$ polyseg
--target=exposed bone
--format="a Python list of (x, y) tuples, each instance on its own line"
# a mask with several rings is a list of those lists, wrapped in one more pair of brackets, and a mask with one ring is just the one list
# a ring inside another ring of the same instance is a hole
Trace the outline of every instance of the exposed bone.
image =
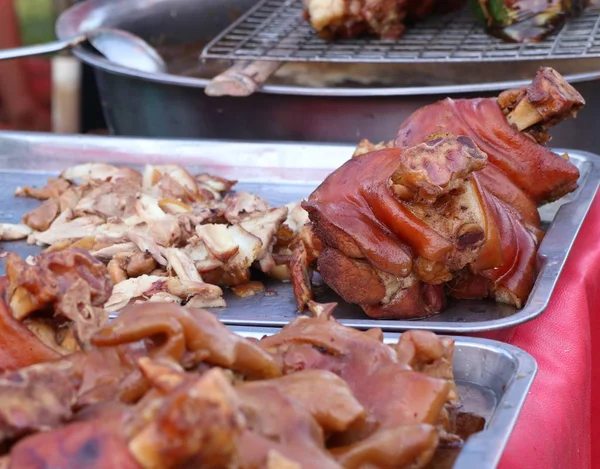
[(510, 124), (515, 125), (518, 130), (521, 131), (530, 127), (542, 121), (543, 117), (537, 110), (534, 105), (530, 103), (527, 99), (523, 99), (512, 112), (507, 115), (507, 119)]
[[(546, 127), (554, 125), (566, 118), (575, 117), (580, 109), (585, 105), (585, 100), (560, 74), (550, 67), (542, 67), (530, 85), (521, 90), (508, 90), (501, 94), (498, 99), (499, 104), (510, 111), (507, 117), (508, 122), (515, 126), (520, 131), (527, 129), (537, 124), (541, 124)], [(514, 103), (518, 99), (518, 103)]]

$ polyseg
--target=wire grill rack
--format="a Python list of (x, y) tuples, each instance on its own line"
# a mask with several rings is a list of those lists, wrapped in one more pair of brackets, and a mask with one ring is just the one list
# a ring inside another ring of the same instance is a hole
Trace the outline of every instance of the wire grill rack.
[(486, 33), (472, 13), (466, 8), (453, 13), (429, 18), (409, 28), (399, 40), (386, 40), (369, 38), (329, 41), (320, 39), (302, 15), (303, 7), (302, 0), (262, 0), (210, 42), (202, 51), (201, 58), (208, 59), (289, 61), (302, 62), (366, 62), (387, 63), (416, 62), (475, 62), (587, 58), (600, 57), (600, 7), (589, 7), (581, 16), (571, 19), (559, 30), (540, 42), (523, 44), (507, 43)]

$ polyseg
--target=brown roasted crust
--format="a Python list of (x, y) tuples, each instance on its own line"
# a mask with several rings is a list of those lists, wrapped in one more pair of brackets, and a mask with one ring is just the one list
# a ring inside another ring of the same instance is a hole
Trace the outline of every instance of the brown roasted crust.
[[(387, 346), (375, 334), (339, 327), (338, 323), (332, 320), (301, 317), (285, 327), (279, 334), (262, 339), (261, 345), (269, 351), (282, 354), (284, 373), (292, 373), (297, 370), (314, 369), (332, 370), (348, 383), (358, 401), (367, 411), (366, 419), (353, 425), (345, 434), (337, 436), (334, 442), (336, 446), (350, 445), (378, 430), (406, 425), (432, 424), (449, 398), (450, 387), (446, 381), (413, 372), (406, 362), (399, 361), (396, 352), (390, 354)], [(409, 413), (401, 403), (402, 398), (383, 385), (389, 382), (396, 389), (402, 389), (417, 400)]]
[(312, 223), (304, 226), (299, 236), (291, 245), (292, 253), (289, 265), (293, 290), (297, 305), (297, 311), (302, 312), (313, 299), (312, 283), (313, 270), (315, 262), (318, 258), (323, 248), (321, 240), (315, 235)]
[(482, 169), (487, 163), (487, 156), (477, 148), (470, 138), (461, 136), (454, 138), (448, 135), (432, 135), (423, 143), (405, 150), (398, 160), (398, 166), (390, 177), (390, 188), (399, 199), (409, 202), (424, 204), (433, 204), (444, 196), (461, 189), (467, 176), (472, 172)]
[(346, 301), (350, 303), (357, 303), (363, 305), (377, 304), (385, 297), (386, 291), (385, 287), (373, 267), (366, 261), (352, 259), (343, 255), (339, 250), (327, 247), (321, 253), (318, 258), (318, 271), (325, 282), (339, 295)]
[[(490, 98), (455, 100), (450, 98), (422, 108), (414, 113), (402, 125), (397, 135), (396, 146), (400, 148), (409, 148), (420, 143), (432, 133), (441, 131), (459, 135), (468, 135), (488, 157), (488, 167), (481, 169), (482, 174), (488, 172), (489, 166), (494, 166), (505, 174), (518, 190), (522, 191), (537, 205), (555, 200), (572, 191), (577, 187), (579, 172), (575, 166), (518, 130), (508, 122), (496, 99)], [(506, 191), (496, 190), (497, 195), (510, 194)], [(502, 199), (510, 203), (513, 196)], [(495, 191), (492, 183), (489, 191)]]
[(238, 445), (245, 421), (242, 413), (240, 400), (224, 372), (219, 369), (215, 369), (194, 380), (185, 381), (173, 389), (160, 401), (159, 406), (154, 406), (143, 416), (147, 422), (138, 426), (128, 445), (129, 451), (142, 467), (180, 467), (184, 465), (190, 466), (196, 464), (211, 468), (227, 467), (237, 459)]
[(418, 281), (413, 284), (398, 291), (388, 303), (372, 305), (360, 304), (367, 316), (378, 319), (395, 319), (399, 318), (408, 319), (414, 319), (426, 317), (441, 312), (445, 304), (444, 290), (442, 285), (428, 285)]
[[(576, 89), (571, 85), (555, 70), (549, 67), (541, 67), (530, 85), (519, 89), (513, 89), (505, 91), (498, 96), (498, 103), (506, 114), (508, 121), (520, 131), (536, 126), (534, 135), (540, 135), (548, 129), (565, 119), (575, 117), (585, 104), (585, 101)], [(547, 139), (543, 138), (541, 144)]]
[[(440, 440), (433, 426), (425, 424), (419, 425), (409, 425), (387, 430), (380, 430), (364, 440), (339, 448), (334, 449), (333, 453), (342, 467), (362, 467), (367, 464), (379, 467), (402, 467), (408, 465), (415, 467), (424, 467), (432, 459), (434, 450)], [(402, 447), (402, 451), (399, 451), (398, 445)]]
[(325, 245), (329, 246), (338, 250), (348, 257), (359, 259), (365, 257), (361, 250), (353, 238), (332, 223), (318, 211), (310, 211), (309, 216), (312, 223), (311, 228), (316, 237)]
[(121, 413), (113, 414), (105, 412), (98, 419), (75, 422), (55, 430), (35, 434), (18, 442), (11, 451), (9, 469), (41, 467), (81, 468), (94, 469), (116, 468), (125, 469), (140, 469), (140, 466), (128, 451), (126, 441), (120, 430)]
[[(494, 267), (502, 259), (493, 248), (495, 226), (475, 175), (485, 167), (487, 158), (469, 138), (438, 134), (430, 136), (426, 142), (405, 150), (388, 149), (365, 154), (350, 160), (332, 174), (313, 193), (303, 205), (309, 213), (313, 231), (324, 245), (316, 265), (324, 281), (346, 301), (360, 305), (369, 316), (379, 318), (418, 318), (440, 312), (444, 305), (443, 284), (452, 279), (453, 273), (477, 261), (483, 252), (486, 266)], [(298, 303), (301, 308), (311, 297), (303, 292), (305, 300)]]

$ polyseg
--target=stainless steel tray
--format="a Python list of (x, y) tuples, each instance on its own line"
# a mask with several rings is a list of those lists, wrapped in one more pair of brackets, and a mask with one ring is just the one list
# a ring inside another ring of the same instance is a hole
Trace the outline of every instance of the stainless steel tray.
[[(350, 157), (353, 147), (347, 145), (276, 143), (237, 143), (217, 141), (162, 140), (83, 136), (66, 136), (0, 132), (0, 221), (17, 222), (26, 210), (37, 207), (38, 201), (13, 197), (16, 186), (28, 184), (39, 185), (45, 183), (46, 178), (70, 165), (91, 161), (118, 162), (134, 166), (146, 163), (173, 162), (185, 165), (193, 171), (205, 171), (240, 180), (239, 189), (258, 193), (274, 204), (284, 204), (307, 196), (330, 172)], [(390, 331), (425, 328), (434, 331), (455, 334), (495, 330), (512, 327), (537, 317), (545, 310), (570, 250), (597, 191), (600, 180), (600, 158), (590, 153), (569, 151), (572, 161), (581, 169), (580, 189), (558, 202), (542, 207), (541, 213), (544, 223), (550, 226), (538, 254), (540, 272), (527, 304), (521, 310), (489, 301), (457, 301), (439, 315), (416, 321), (369, 319), (358, 306), (345, 304), (329, 289), (322, 287), (316, 288), (318, 301), (340, 301), (335, 315), (342, 323), (363, 329), (377, 327)], [(227, 307), (219, 312), (220, 319), (227, 324), (275, 327), (284, 325), (297, 316), (292, 290), (289, 284), (266, 280), (267, 294), (243, 299), (226, 292)], [(21, 243), (3, 243), (0, 248), (26, 255), (37, 252), (38, 248)], [(4, 269), (0, 259), (0, 273)]]
[[(537, 365), (533, 357), (516, 347), (499, 342), (486, 339), (455, 337), (456, 346), (453, 364), (455, 380), (457, 383), (464, 411), (474, 413), (486, 418), (486, 425), (484, 430), (470, 437), (461, 451), (453, 469), (489, 469), (496, 468), (513, 429), (537, 370)], [(258, 338), (275, 333), (277, 328), (231, 327), (242, 335)], [(400, 334), (384, 333), (385, 343), (397, 343)]]

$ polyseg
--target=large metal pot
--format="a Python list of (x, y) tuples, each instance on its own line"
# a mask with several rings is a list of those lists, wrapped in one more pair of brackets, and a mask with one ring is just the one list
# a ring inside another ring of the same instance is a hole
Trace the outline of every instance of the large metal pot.
[[(60, 17), (56, 27), (58, 38), (63, 39), (100, 26), (118, 27), (134, 32), (158, 48), (170, 64), (170, 74), (154, 75), (133, 71), (108, 62), (90, 48), (78, 47), (74, 52), (79, 58), (95, 68), (105, 116), (111, 131), (120, 135), (156, 137), (355, 142), (362, 138), (377, 140), (391, 140), (402, 121), (417, 108), (448, 96), (461, 97), (492, 95), (500, 90), (525, 84), (542, 63), (528, 62), (505, 64), (357, 65), (291, 64), (284, 67), (259, 93), (247, 98), (209, 98), (203, 92), (208, 80), (231, 64), (215, 62), (202, 64), (197, 60), (202, 46), (252, 5), (256, 0), (88, 0), (70, 9)], [(549, 63), (575, 82), (587, 101), (587, 106), (578, 119), (562, 123), (554, 132), (553, 145), (600, 152), (600, 140), (597, 136), (596, 118), (600, 115), (600, 95), (597, 80), (600, 76), (600, 60), (571, 60)]]

